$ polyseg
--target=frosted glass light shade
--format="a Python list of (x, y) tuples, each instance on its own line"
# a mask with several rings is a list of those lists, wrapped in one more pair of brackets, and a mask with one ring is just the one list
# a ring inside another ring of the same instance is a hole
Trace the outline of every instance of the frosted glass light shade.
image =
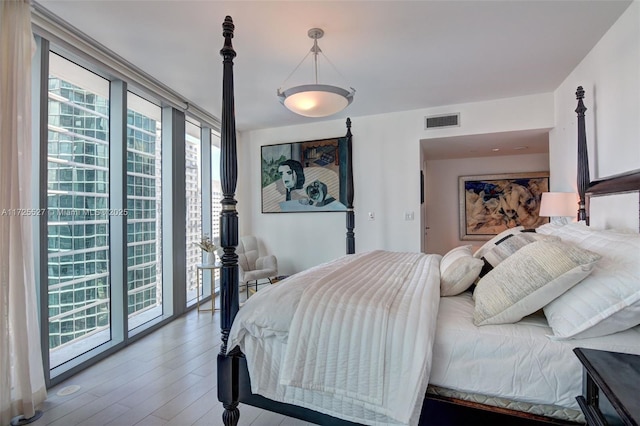
[(539, 212), (539, 216), (546, 217), (566, 217), (577, 216), (578, 206), (578, 195), (575, 193), (553, 192), (542, 193), (541, 204)]
[(321, 84), (310, 84), (306, 85), (297, 86), (278, 92), (279, 99), (288, 109), (297, 114), (304, 116), (313, 118), (330, 116), (339, 112), (345, 108), (353, 101), (354, 91), (348, 91), (342, 88), (334, 86)]

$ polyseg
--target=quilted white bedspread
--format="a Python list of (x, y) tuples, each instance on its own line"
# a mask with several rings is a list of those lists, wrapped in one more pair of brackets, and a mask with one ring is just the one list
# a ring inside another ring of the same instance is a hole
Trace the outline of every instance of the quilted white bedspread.
[(246, 356), (254, 392), (275, 400), (291, 403), (359, 423), (375, 425), (417, 424), (431, 368), (432, 349), (439, 303), (439, 255), (375, 251), (343, 257), (293, 276), (252, 296), (240, 310), (230, 333), (229, 348), (239, 345)]

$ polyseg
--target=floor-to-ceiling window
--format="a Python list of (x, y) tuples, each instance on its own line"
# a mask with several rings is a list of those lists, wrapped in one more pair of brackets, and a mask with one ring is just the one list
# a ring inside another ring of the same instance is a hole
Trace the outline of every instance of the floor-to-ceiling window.
[(47, 189), (48, 301), (49, 364), (53, 368), (97, 346), (110, 340), (111, 313), (109, 259), (109, 81), (94, 74), (55, 54), (49, 54), (48, 109)]
[[(195, 306), (196, 286), (195, 265), (203, 261), (202, 251), (193, 243), (205, 235), (217, 237), (219, 210), (219, 172), (207, 163), (215, 158), (219, 137), (212, 129), (216, 120), (194, 107), (197, 118), (185, 116), (183, 102), (157, 81), (151, 89), (136, 79), (136, 70), (130, 73), (117, 71), (70, 45), (55, 46), (39, 34), (33, 71), (34, 91), (34, 152), (39, 153), (33, 197), (46, 214), (35, 222), (38, 286), (44, 362), (48, 386), (53, 385), (143, 336)], [(203, 282), (201, 297), (211, 296), (213, 278), (210, 271)]]
[[(216, 131), (211, 131), (211, 176), (210, 180), (211, 190), (211, 233), (215, 241), (219, 241), (220, 232), (219, 221), (221, 210), (222, 210), (221, 201), (223, 197), (220, 179), (220, 136)], [(215, 270), (214, 276), (215, 280), (219, 280), (219, 270)]]
[[(204, 261), (202, 250), (195, 244), (204, 237), (202, 219), (202, 196), (203, 190), (201, 159), (201, 130), (200, 125), (188, 120), (185, 129), (185, 175), (186, 223), (186, 279), (187, 305), (195, 302), (197, 285), (196, 281), (198, 272), (196, 266)], [(202, 285), (200, 298), (210, 295)]]
[(130, 92), (127, 97), (127, 204), (127, 298), (128, 328), (131, 330), (148, 321), (162, 315), (162, 272), (161, 171), (162, 164), (161, 147), (161, 108), (154, 104)]

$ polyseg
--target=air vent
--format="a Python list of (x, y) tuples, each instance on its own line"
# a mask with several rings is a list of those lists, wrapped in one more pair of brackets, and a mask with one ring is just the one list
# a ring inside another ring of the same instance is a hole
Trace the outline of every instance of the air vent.
[(454, 114), (450, 114), (430, 116), (425, 117), (425, 129), (460, 126), (459, 120), (460, 116), (459, 112)]

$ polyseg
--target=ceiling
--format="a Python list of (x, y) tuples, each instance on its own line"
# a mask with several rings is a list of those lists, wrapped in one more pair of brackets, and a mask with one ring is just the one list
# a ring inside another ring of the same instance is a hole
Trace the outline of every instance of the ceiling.
[(456, 159), (463, 158), (490, 157), (513, 155), (536, 154), (545, 154), (549, 153), (548, 142), (548, 129), (537, 129), (535, 130), (517, 131), (437, 138), (421, 140), (421, 148), (424, 154), (424, 158), (428, 160)]
[[(320, 58), (320, 82), (355, 87), (355, 99), (347, 109), (327, 119), (353, 117), (548, 92), (554, 91), (629, 5), (630, 1), (558, 0), (462, 1), (277, 1), (82, 0), (35, 0), (40, 4), (87, 35), (183, 96), (185, 100), (219, 118), (221, 110), (222, 63), (219, 51), (222, 46), (221, 24), (226, 14), (232, 16), (235, 24), (235, 101), (237, 129), (241, 131), (308, 123), (320, 120), (298, 116), (285, 109), (278, 100), (275, 93), (313, 45), (306, 33), (310, 28), (319, 27), (326, 32), (318, 44), (340, 74), (331, 76), (331, 67)], [(302, 70), (287, 82), (291, 85), (311, 82), (311, 71), (296, 81)]]

